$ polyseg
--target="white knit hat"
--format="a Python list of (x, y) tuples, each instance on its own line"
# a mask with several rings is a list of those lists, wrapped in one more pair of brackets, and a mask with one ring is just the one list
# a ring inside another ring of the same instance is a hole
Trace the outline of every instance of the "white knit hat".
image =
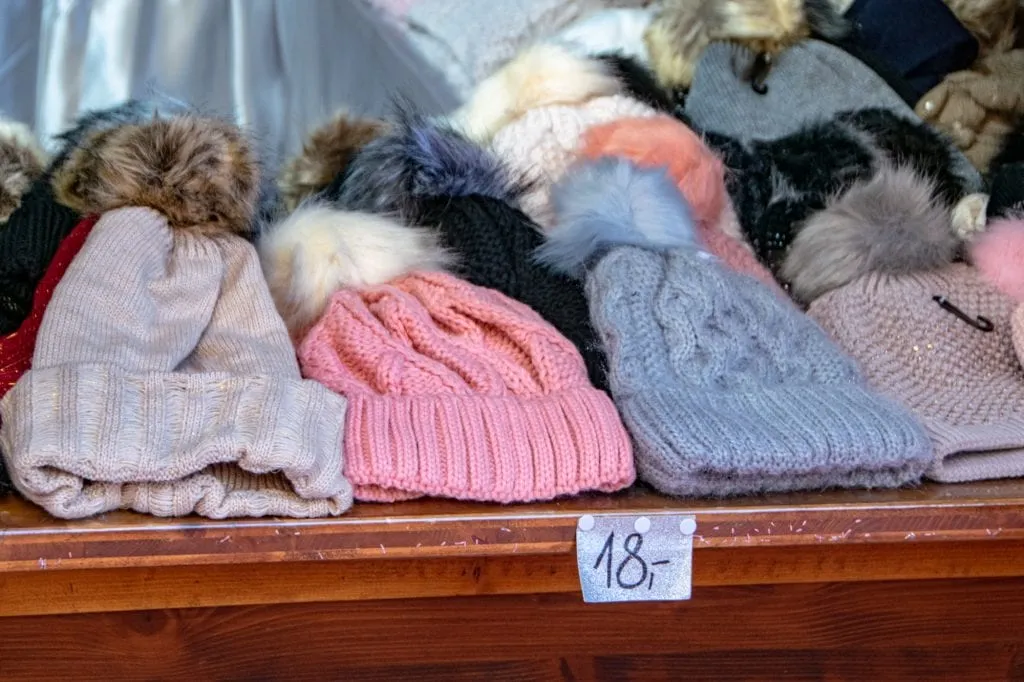
[(351, 505), (351, 487), (342, 475), (341, 440), (346, 402), (313, 381), (302, 380), (283, 320), (276, 313), (253, 246), (236, 233), (249, 228), (256, 196), (257, 171), (239, 131), (220, 122), (186, 116), (105, 130), (85, 142), (53, 180), (62, 201), (86, 214), (103, 214), (55, 291), (41, 325), (31, 369), (0, 402), (0, 445), (17, 489), (57, 517), (78, 518), (122, 507), (165, 517), (195, 513), (211, 517), (281, 515), (304, 517), (340, 514)]

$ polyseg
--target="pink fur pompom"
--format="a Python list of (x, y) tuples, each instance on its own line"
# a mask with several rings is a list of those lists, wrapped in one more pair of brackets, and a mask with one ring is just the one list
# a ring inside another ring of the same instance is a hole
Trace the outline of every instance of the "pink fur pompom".
[(1020, 302), (1024, 302), (1024, 218), (994, 220), (983, 233), (970, 245), (970, 258), (982, 277), (990, 284), (1005, 294)]

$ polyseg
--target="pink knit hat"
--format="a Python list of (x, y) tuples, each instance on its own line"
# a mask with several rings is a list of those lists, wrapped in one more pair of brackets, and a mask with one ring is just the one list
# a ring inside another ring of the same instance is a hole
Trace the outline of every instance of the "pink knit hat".
[(550, 200), (550, 187), (561, 178), (576, 159), (584, 132), (590, 127), (625, 118), (652, 118), (660, 115), (655, 109), (621, 94), (593, 98), (581, 104), (544, 106), (532, 109), (500, 130), (491, 141), (491, 149), (516, 174), (530, 183), (530, 189), (521, 200), (521, 209), (543, 228), (550, 228), (555, 220)]
[(904, 402), (922, 421), (933, 441), (936, 460), (926, 475), (938, 481), (952, 482), (1024, 476), (1024, 371), (1014, 346), (1013, 318), (1017, 303), (983, 280), (975, 269), (960, 263), (935, 271), (899, 277), (871, 274), (814, 300), (808, 312), (860, 363), (869, 381), (882, 391)]
[(704, 143), (700, 137), (680, 121), (663, 115), (651, 118), (625, 118), (592, 127), (585, 131), (579, 151), (581, 156), (592, 159), (604, 156), (617, 156), (628, 159), (642, 167), (664, 167), (680, 189), (694, 213), (700, 237), (708, 251), (714, 254), (732, 269), (755, 277), (782, 293), (781, 289), (768, 269), (761, 264), (745, 241), (725, 185), (725, 165)]
[(334, 292), (326, 311), (298, 348), (303, 373), (348, 398), (344, 471), (353, 483), (357, 500), (390, 501), (426, 495), (485, 501), (520, 502), (548, 499), (587, 490), (616, 491), (631, 484), (635, 475), (630, 442), (611, 399), (589, 384), (584, 364), (577, 350), (531, 309), (492, 290), (478, 287), (441, 272), (418, 272), (375, 287)]

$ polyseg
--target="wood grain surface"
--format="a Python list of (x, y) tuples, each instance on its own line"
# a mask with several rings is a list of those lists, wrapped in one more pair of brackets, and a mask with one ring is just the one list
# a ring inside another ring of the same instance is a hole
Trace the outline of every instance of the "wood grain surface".
[(961, 485), (929, 485), (897, 491), (844, 491), (723, 500), (679, 500), (636, 489), (617, 495), (591, 495), (546, 504), (505, 506), (427, 500), (388, 505), (360, 504), (340, 519), (253, 519), (214, 521), (198, 518), (162, 519), (127, 513), (108, 514), (92, 519), (71, 522), (54, 519), (24, 500), (11, 499), (0, 502), (0, 572), (197, 565), (339, 560), (415, 559), (573, 553), (577, 518), (584, 513), (692, 513), (698, 518), (695, 551), (750, 547), (802, 547), (892, 543), (914, 545), (938, 542), (1024, 541), (1024, 481), (1000, 481)]
[(0, 619), (0, 678), (7, 682), (25, 680), (418, 680), (738, 680), (1024, 680), (1024, 579), (816, 584), (709, 588), (695, 592), (693, 601), (639, 605), (586, 605), (573, 595), (503, 596), (173, 610)]

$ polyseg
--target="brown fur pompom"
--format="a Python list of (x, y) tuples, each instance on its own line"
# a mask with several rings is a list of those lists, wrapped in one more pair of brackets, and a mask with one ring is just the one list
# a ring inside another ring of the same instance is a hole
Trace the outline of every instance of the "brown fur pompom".
[(0, 225), (4, 224), (21, 204), (22, 196), (28, 191), (35, 179), (41, 176), (44, 170), (45, 158), (32, 133), (25, 125), (14, 121), (0, 120)]
[(250, 231), (258, 192), (259, 176), (258, 164), (246, 139), (238, 128), (227, 122), (189, 114), (97, 131), (87, 136), (54, 174), (53, 187), (59, 202), (83, 214), (95, 214), (130, 206), (145, 206), (164, 213), (173, 228), (196, 230), (205, 234), (246, 233)]
[(376, 119), (354, 117), (345, 112), (339, 112), (330, 120), (313, 131), (304, 145), (302, 152), (286, 165), (279, 176), (278, 185), (287, 208), (292, 212), (301, 201), (325, 188), (346, 169), (354, 155), (365, 145), (385, 132), (387, 127), (384, 122)]

